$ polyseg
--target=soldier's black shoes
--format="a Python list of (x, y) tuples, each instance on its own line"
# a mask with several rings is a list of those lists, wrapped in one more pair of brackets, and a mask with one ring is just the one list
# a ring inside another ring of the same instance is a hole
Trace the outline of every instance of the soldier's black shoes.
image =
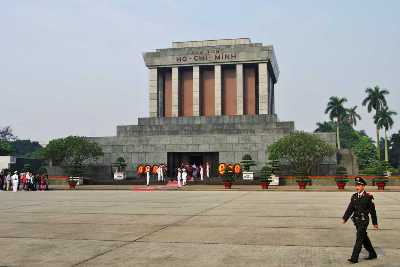
[(350, 258), (350, 259), (347, 260), (352, 264), (358, 263), (358, 260), (354, 260)]
[(368, 260), (372, 260), (377, 258), (377, 257), (376, 253), (375, 255), (370, 255), (366, 258), (364, 259)]

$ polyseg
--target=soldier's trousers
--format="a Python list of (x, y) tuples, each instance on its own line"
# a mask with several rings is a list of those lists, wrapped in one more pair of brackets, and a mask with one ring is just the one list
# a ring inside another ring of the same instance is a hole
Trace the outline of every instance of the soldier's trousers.
[(361, 252), (362, 246), (368, 251), (370, 256), (374, 256), (377, 254), (376, 253), (367, 234), (367, 231), (368, 223), (363, 222), (361, 223), (355, 223), (355, 224), (357, 231), (357, 235), (356, 240), (351, 258), (356, 261), (358, 260), (360, 252)]

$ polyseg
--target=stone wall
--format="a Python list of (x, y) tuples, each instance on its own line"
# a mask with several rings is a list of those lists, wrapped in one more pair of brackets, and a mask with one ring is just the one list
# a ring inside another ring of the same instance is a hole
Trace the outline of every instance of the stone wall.
[[(219, 161), (229, 163), (240, 162), (244, 154), (250, 154), (257, 164), (256, 169), (262, 167), (266, 160), (266, 152), (267, 146), (294, 131), (294, 122), (279, 122), (275, 115), (256, 115), (254, 116), (234, 116), (200, 117), (150, 118), (139, 118), (138, 125), (122, 126), (117, 126), (117, 136), (92, 138), (92, 140), (100, 144), (103, 149), (104, 155), (97, 164), (105, 165), (112, 164), (118, 157), (122, 157), (128, 162), (128, 172), (133, 172), (138, 164), (152, 164), (167, 163), (167, 152), (219, 152)], [(334, 134), (317, 134), (326, 141), (334, 145), (335, 139)], [(328, 162), (335, 164), (335, 157)]]

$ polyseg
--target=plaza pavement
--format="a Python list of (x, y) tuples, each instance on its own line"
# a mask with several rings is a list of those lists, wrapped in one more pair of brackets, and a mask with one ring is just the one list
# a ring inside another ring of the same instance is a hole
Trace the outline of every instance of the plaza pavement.
[[(69, 191), (55, 190), (46, 192), (0, 192), (0, 266), (189, 266), (348, 266), (346, 259), (350, 256), (355, 236), (354, 228), (350, 221), (346, 225), (341, 225), (341, 218), (352, 192), (278, 191), (167, 191), (137, 192), (129, 190), (83, 190)], [(381, 230), (370, 230), (369, 235), (379, 254), (378, 261), (362, 261), (356, 266), (400, 266), (400, 192), (375, 192), (375, 198)]]

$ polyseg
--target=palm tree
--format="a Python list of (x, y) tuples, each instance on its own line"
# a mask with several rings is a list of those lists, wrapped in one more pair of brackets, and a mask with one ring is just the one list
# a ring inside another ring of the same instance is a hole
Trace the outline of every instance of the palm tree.
[(337, 145), (338, 149), (342, 148), (341, 147), (340, 142), (340, 133), (339, 128), (340, 124), (342, 121), (346, 116), (346, 109), (343, 105), (347, 100), (346, 98), (336, 97), (337, 96), (333, 96), (329, 98), (329, 99), (326, 110), (325, 109), (325, 114), (329, 114), (329, 116), (332, 121), (336, 118), (336, 125)]
[[(367, 107), (369, 114), (374, 108), (375, 112), (375, 116), (377, 115), (378, 111), (387, 106), (385, 95), (388, 95), (389, 93), (388, 91), (384, 89), (380, 90), (379, 86), (375, 86), (374, 88), (367, 88), (365, 91), (367, 95), (367, 97), (363, 100), (362, 105)], [(380, 159), (380, 152), (379, 139), (380, 139), (378, 126), (376, 124), (376, 133), (377, 137), (376, 141), (377, 149), (377, 158)]]
[(354, 106), (354, 107), (347, 109), (347, 114), (346, 118), (349, 124), (356, 127), (358, 119), (359, 120), (361, 120), (361, 116), (357, 113), (357, 106)]
[(388, 107), (385, 107), (380, 110), (377, 113), (374, 117), (374, 121), (377, 126), (378, 130), (384, 128), (385, 132), (384, 144), (385, 150), (385, 160), (387, 163), (389, 159), (388, 150), (388, 142), (387, 131), (392, 128), (394, 122), (393, 121), (392, 116), (398, 115), (397, 114), (397, 113), (388, 109)]

